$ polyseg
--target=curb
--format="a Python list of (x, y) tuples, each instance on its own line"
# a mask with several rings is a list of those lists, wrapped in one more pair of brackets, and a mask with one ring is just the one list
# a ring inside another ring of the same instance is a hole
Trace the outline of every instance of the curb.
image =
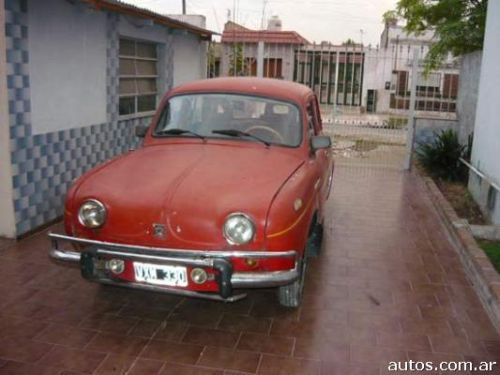
[(457, 250), (462, 264), (468, 277), (472, 283), (473, 287), (497, 331), (500, 333), (500, 276), (485, 253), (479, 246), (472, 235), (468, 222), (464, 219), (460, 219), (451, 205), (446, 199), (431, 178), (422, 176), (417, 172), (423, 180), (424, 184), (434, 206), (446, 228), (454, 245)]

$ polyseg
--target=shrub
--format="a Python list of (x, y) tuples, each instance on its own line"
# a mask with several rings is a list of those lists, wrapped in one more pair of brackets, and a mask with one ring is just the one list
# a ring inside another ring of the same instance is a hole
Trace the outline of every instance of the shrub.
[(395, 117), (390, 117), (385, 123), (386, 128), (391, 129), (401, 129), (407, 126), (408, 119), (407, 118)]
[(450, 129), (441, 131), (441, 133), (435, 133), (436, 136), (433, 142), (422, 144), (420, 142), (417, 151), (417, 156), (420, 162), (430, 175), (434, 177), (446, 180), (453, 181), (465, 180), (467, 176), (467, 168), (460, 162), (459, 158), (464, 157), (467, 151), (467, 147), (460, 144), (456, 131)]

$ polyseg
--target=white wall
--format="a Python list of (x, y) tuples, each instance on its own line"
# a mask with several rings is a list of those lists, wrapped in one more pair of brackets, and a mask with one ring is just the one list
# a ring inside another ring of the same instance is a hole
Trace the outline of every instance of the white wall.
[(363, 79), (362, 106), (366, 107), (368, 90), (377, 90), (377, 95), (376, 112), (389, 112), (390, 96), (391, 91), (385, 89), (385, 81), (391, 81), (393, 64), (391, 57), (391, 51), (384, 49), (372, 49), (365, 52)]
[[(472, 164), (498, 184), (500, 184), (500, 98), (498, 91), (500, 84), (500, 48), (498, 48), (498, 37), (500, 34), (500, 1), (488, 1), (488, 7), (486, 27), (481, 68), (478, 99), (475, 123), (474, 140), (472, 154)], [(497, 192), (497, 212), (493, 214), (495, 221), (500, 224), (500, 192)]]
[(154, 25), (151, 21), (133, 17), (121, 15), (119, 18), (118, 29), (119, 35), (135, 39), (154, 42), (157, 43), (166, 43), (167, 39), (167, 33), (165, 27)]
[(106, 15), (102, 12), (96, 12), (82, 6), (77, 6), (68, 1), (52, 0), (39, 1), (31, 0), (29, 4), (28, 20), (30, 33), (29, 38), (31, 105), (31, 115), (33, 134), (42, 133), (106, 122)]
[(201, 42), (198, 36), (182, 31), (177, 31), (174, 35), (174, 74), (173, 81), (174, 87), (184, 83), (199, 79), (206, 78), (207, 50), (208, 46), (207, 42)]
[(476, 51), (463, 56), (462, 55), (459, 82), (457, 101), (457, 117), (459, 124), (458, 130), (460, 142), (463, 144), (467, 144), (469, 135), (474, 131), (474, 126), (478, 96), (481, 65), (482, 51)]
[(202, 28), (206, 28), (206, 18), (204, 15), (188, 14), (168, 14), (167, 16), (169, 17), (180, 21), (186, 23)]
[(16, 234), (13, 200), (13, 194), (12, 177), (10, 153), (9, 136), (8, 96), (7, 94), (6, 67), (6, 53), (5, 26), (4, 0), (0, 0), (0, 37), (0, 214), (0, 236), (14, 238)]
[(476, 112), (474, 142), (472, 159), (474, 164), (497, 181), (500, 182), (500, 107), (499, 102), (500, 98), (498, 90), (500, 86), (500, 50), (498, 47), (498, 37), (500, 34), (500, 1), (490, 1), (488, 5), (487, 21), (481, 69), (478, 100)]

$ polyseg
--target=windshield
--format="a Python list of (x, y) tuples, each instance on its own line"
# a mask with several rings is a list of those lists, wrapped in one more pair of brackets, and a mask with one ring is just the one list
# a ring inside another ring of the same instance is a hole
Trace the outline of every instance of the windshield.
[(241, 139), (257, 142), (260, 140), (265, 143), (296, 147), (300, 145), (302, 134), (299, 109), (291, 103), (255, 96), (225, 94), (190, 94), (171, 97), (167, 103), (154, 132), (154, 136), (200, 136), (204, 138), (216, 138)]

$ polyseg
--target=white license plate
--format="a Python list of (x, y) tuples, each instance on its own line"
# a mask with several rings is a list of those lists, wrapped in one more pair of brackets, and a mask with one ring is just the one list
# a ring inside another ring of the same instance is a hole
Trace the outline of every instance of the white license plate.
[(134, 262), (135, 281), (142, 282), (150, 284), (170, 286), (185, 287), (188, 285), (186, 267), (180, 266), (162, 265)]

